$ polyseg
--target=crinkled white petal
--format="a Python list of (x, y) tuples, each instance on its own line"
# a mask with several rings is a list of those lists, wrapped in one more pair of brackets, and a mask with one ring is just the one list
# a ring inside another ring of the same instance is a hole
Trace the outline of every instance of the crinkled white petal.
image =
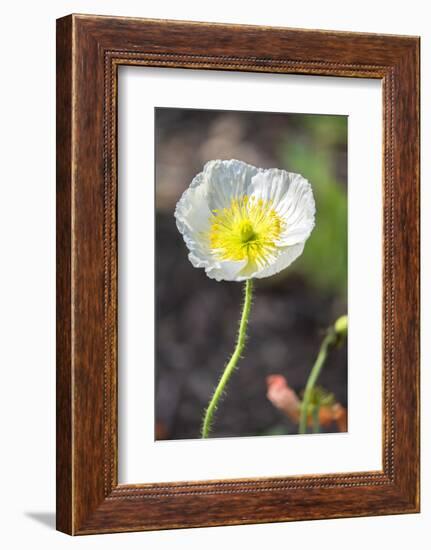
[(175, 215), (177, 227), (181, 234), (189, 234), (203, 232), (209, 228), (211, 214), (208, 206), (207, 187), (204, 183), (203, 173), (199, 173), (193, 180), (188, 189), (185, 190), (177, 204), (174, 215)]
[(296, 174), (290, 173), (286, 171), (278, 169), (267, 169), (260, 171), (254, 176), (250, 186), (250, 191), (257, 199), (261, 199), (265, 201), (272, 201), (275, 208), (285, 196), (289, 189), (290, 185)]
[(208, 207), (208, 203), (202, 172), (195, 177), (190, 186), (183, 194), (176, 206), (175, 215), (177, 227), (183, 238), (191, 254), (201, 262), (203, 267), (207, 265), (211, 257), (211, 253), (205, 235), (209, 229), (211, 214)]
[(290, 246), (277, 249), (273, 256), (271, 261), (263, 266), (250, 261), (239, 271), (234, 279), (228, 279), (240, 282), (252, 278), (265, 278), (274, 275), (288, 267), (296, 259), (302, 254), (306, 242), (301, 243)]
[(203, 176), (208, 188), (208, 202), (211, 210), (223, 209), (230, 206), (233, 199), (249, 194), (249, 188), (253, 178), (259, 171), (256, 167), (237, 160), (231, 160), (225, 161), (217, 160), (208, 162), (204, 167)]
[(257, 278), (264, 278), (272, 276), (288, 267), (288, 266), (302, 254), (306, 242), (303, 242), (284, 248), (278, 257), (275, 262), (269, 265), (261, 271), (255, 273), (253, 276)]
[(224, 261), (220, 262), (217, 266), (215, 265), (206, 269), (205, 269), (207, 276), (218, 281), (224, 280), (229, 281), (237, 281), (242, 280), (239, 274), (246, 264), (246, 259), (241, 261)]
[(247, 261), (219, 261), (210, 249), (207, 235), (210, 228), (212, 210), (224, 208), (230, 205), (233, 198), (236, 198), (248, 193), (248, 189), (253, 175), (257, 173), (258, 169), (241, 161), (235, 160), (223, 161), (218, 160), (209, 162), (204, 166), (204, 170), (195, 177), (189, 187), (183, 194), (177, 204), (175, 212), (176, 224), (190, 252), (189, 259), (194, 267), (204, 268), (208, 276), (217, 280), (236, 281), (238, 272), (242, 270)]
[(315, 222), (315, 203), (310, 183), (299, 174), (292, 173), (276, 169), (270, 169), (259, 172), (253, 179), (250, 187), (255, 197), (267, 201), (271, 201), (275, 210), (285, 223), (285, 227), (278, 241), (279, 246), (290, 246), (307, 240), (313, 230)]
[(194, 252), (190, 252), (188, 257), (193, 266), (199, 268), (204, 268), (206, 273), (209, 278), (215, 279), (218, 281), (224, 280), (231, 281), (238, 281), (238, 274), (244, 267), (247, 262), (245, 261), (226, 261), (218, 262), (209, 256), (209, 259), (201, 259), (203, 255), (201, 257), (197, 256)]

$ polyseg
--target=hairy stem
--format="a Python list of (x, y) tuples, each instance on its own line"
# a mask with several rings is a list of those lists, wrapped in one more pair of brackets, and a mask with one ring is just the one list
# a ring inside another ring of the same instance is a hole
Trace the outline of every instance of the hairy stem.
[(212, 427), (213, 417), (218, 405), (219, 401), (230, 378), (237, 365), (245, 346), (247, 328), (251, 307), (253, 288), (253, 283), (252, 279), (247, 279), (245, 286), (245, 294), (243, 308), (235, 348), (233, 353), (222, 375), (206, 410), (201, 433), (202, 438), (208, 438)]

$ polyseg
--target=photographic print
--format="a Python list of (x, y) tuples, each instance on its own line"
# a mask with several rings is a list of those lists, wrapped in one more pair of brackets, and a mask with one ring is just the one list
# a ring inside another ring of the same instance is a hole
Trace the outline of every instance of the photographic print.
[(226, 111), (173, 108), (155, 108), (156, 335), (155, 439), (187, 439), (347, 432), (347, 116), (310, 114)]
[(57, 529), (72, 535), (410, 513), (419, 512), (419, 37), (82, 15), (74, 14), (57, 20)]
[(419, 512), (419, 37), (81, 15), (71, 15), (57, 20), (57, 529), (73, 535), (409, 513)]

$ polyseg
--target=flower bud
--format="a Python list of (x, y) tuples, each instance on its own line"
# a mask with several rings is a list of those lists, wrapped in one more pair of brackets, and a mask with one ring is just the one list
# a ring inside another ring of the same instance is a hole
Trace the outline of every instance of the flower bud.
[(334, 325), (334, 327), (336, 334), (340, 337), (345, 337), (347, 336), (348, 328), (348, 319), (347, 315), (343, 315), (337, 319)]

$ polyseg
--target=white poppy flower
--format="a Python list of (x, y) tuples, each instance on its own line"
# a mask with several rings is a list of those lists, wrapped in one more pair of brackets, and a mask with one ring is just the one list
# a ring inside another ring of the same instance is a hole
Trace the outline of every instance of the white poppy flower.
[(276, 274), (291, 264), (303, 251), (305, 243), (314, 227), (315, 204), (310, 183), (300, 175), (277, 169), (261, 169), (237, 160), (215, 160), (207, 163), (202, 172), (195, 177), (176, 205), (175, 215), (177, 226), (189, 250), (189, 259), (194, 267), (204, 268), (207, 275), (215, 280), (242, 281), (252, 278), (263, 278)]

